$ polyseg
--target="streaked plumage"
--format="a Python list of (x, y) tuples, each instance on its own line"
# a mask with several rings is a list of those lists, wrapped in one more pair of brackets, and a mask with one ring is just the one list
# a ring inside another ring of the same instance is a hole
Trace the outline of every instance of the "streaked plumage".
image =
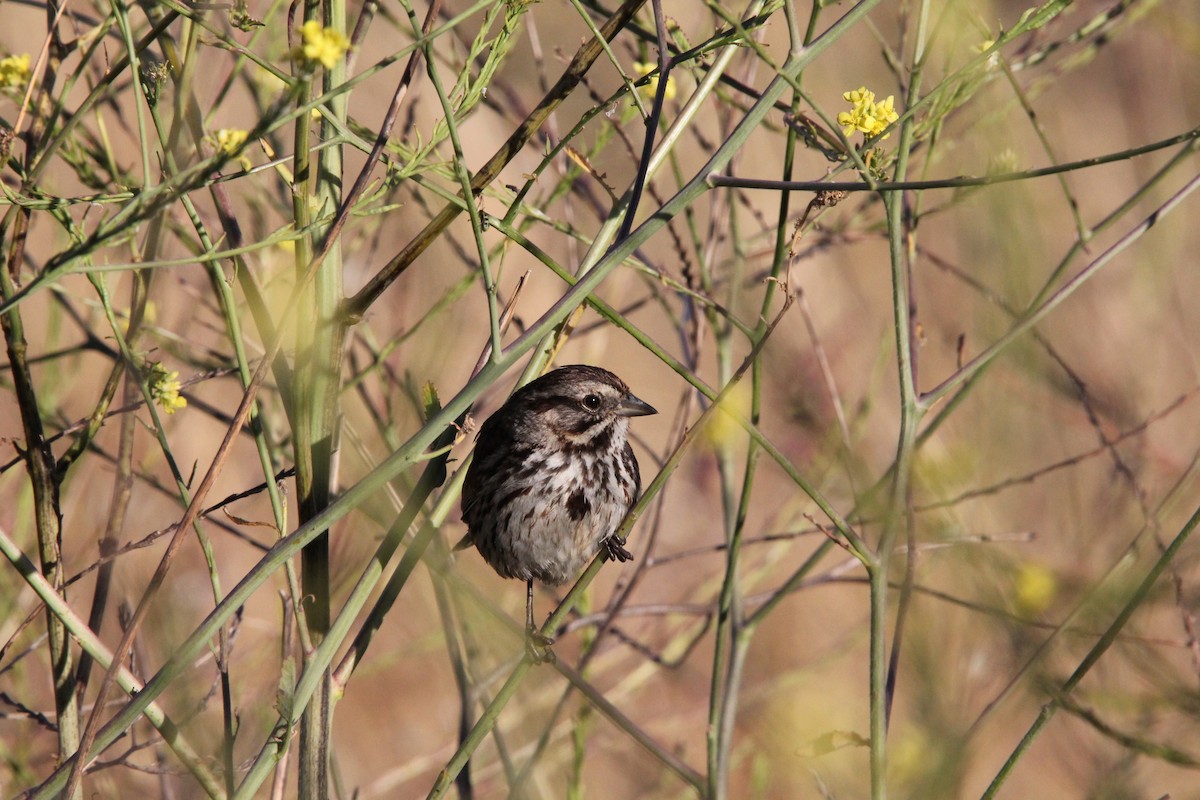
[[(605, 546), (611, 557), (624, 561), (631, 557), (613, 534), (638, 497), (641, 482), (638, 465), (627, 437), (629, 417), (657, 413), (653, 408), (633, 395), (618, 377), (604, 369), (575, 364), (555, 370), (517, 390), (480, 428), (473, 459), (463, 485), (462, 511), (469, 532), (458, 547), (475, 546), (487, 562), (503, 577), (525, 580), (531, 589), (533, 579), (555, 586), (571, 580)], [(531, 606), (526, 621), (532, 626)]]

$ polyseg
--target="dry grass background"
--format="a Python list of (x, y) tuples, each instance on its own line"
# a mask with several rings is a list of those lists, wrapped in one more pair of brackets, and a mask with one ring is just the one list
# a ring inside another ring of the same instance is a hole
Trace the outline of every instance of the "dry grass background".
[[(900, 647), (885, 780), (893, 797), (980, 797), (1046, 703), (1063, 703), (997, 793), (1002, 798), (1200, 798), (1199, 545), (1188, 541), (1109, 647), (1068, 697), (1057, 694), (1197, 507), (1200, 448), (1200, 270), (1195, 198), (1165, 216), (982, 371), (957, 403), (933, 404), (908, 470), (912, 489), (899, 509), (887, 504), (901, 421), (887, 223), (878, 193), (857, 192), (811, 218), (779, 272), (796, 298), (761, 351), (761, 431), (873, 546), (885, 519), (897, 524), (886, 644)], [(741, 489), (748, 437), (727, 421), (698, 436), (631, 532), (634, 565), (604, 565), (556, 652), (570, 666), (594, 645), (585, 679), (629, 720), (622, 728), (576, 692), (552, 715), (569, 683), (548, 665), (529, 670), (470, 764), (477, 797), (506, 797), (542, 735), (550, 737), (522, 785), (527, 797), (687, 797), (697, 793), (630, 734), (634, 728), (705, 777), (711, 688), (730, 508)], [(1195, 129), (1200, 88), (1200, 7), (1185, 0), (1077, 0), (1045, 26), (1002, 46), (1003, 67), (984, 68), (963, 105), (940, 119), (927, 108), (914, 121), (943, 127), (915, 143), (910, 180), (1022, 170), (1125, 151)], [(725, 313), (755, 326), (773, 262), (780, 191), (716, 188), (698, 197), (600, 284), (595, 295), (626, 315), (623, 329), (587, 309), (555, 361), (608, 366), (662, 413), (633, 424), (644, 477), (650, 479), (709, 402), (629, 333), (640, 330), (707, 384), (720, 389), (751, 346), (722, 327)], [(864, 569), (844, 548), (826, 546), (805, 581), (784, 596), (749, 638), (723, 780), (702, 781), (700, 791), (736, 798), (869, 797), (869, 592)], [(918, 390), (927, 392), (1008, 330), (1080, 235), (1133, 197), (1185, 144), (1091, 168), (972, 189), (929, 188), (907, 194), (919, 225), (905, 227)], [(330, 752), (336, 797), (423, 797), (459, 744), (459, 698), (445, 631), (453, 631), (482, 705), (495, 696), (521, 654), (520, 639), (494, 615), (520, 619), (524, 593), (465, 552), (444, 573), (418, 567), (335, 706)], [(334, 495), (356, 485), (421, 427), (420, 386), (432, 382), (445, 402), (465, 386), (490, 331), (476, 245), (465, 213), (348, 329)], [(244, 391), (207, 272), (189, 257), (197, 237), (176, 197), (162, 209), (163, 234), (149, 295), (155, 311), (136, 349), (180, 372), (189, 406), (162, 419), (170, 451), (193, 488), (208, 468)], [(115, 339), (85, 274), (33, 280), (70, 242), (61, 222), (33, 207), (22, 262), (12, 263), (19, 213), (9, 201), (2, 245), (16, 287), (36, 287), (19, 303), (41, 423), (51, 435), (93, 413), (115, 360)], [(516, 219), (535, 245), (574, 271), (618, 196), (635, 180), (644, 130), (603, 56), (542, 130), (554, 144), (598, 103), (608, 103), (575, 140), (596, 174), (556, 155)], [(119, 539), (127, 544), (178, 523), (184, 511), (143, 405), (109, 419), (61, 483), (62, 561), (67, 577), (91, 566), (112, 508), (122, 417), (136, 416), (128, 462), (136, 477)], [(41, 784), (70, 752), (61, 753), (41, 602), (15, 568), (0, 581), (0, 773), (6, 797)], [(32, 187), (22, 184), (28, 140), (15, 139), (2, 177), (8, 194), (78, 197), (161, 182), (160, 146), (147, 144), (153, 174), (142, 175), (135, 90), (125, 72), (79, 125), (75, 150), (63, 149)], [(459, 123), (466, 167), (477, 170), (553, 83), (588, 32), (572, 5), (544, 2), (524, 9), (507, 58), (479, 107)], [(831, 523), (774, 461), (759, 454), (742, 529), (737, 590), (750, 614), (822, 547)], [(846, 108), (841, 93), (865, 84), (903, 110), (921, 2), (882, 2), (803, 71), (803, 89), (829, 118)], [(285, 580), (277, 573), (254, 593), (230, 628), (228, 673), (239, 776), (277, 724)], [(341, 287), (352, 296), (429, 221), (457, 188), (445, 139), (416, 170), (362, 206), (341, 235)], [(214, 607), (208, 565), (191, 532), (135, 640), (135, 673), (149, 679)], [(83, 778), (88, 797), (205, 796), (143, 721)], [(250, 67), (218, 101), (235, 56), (206, 32), (191, 53), (205, 130), (249, 129), (283, 88)], [(976, 55), (971, 47), (1019, 24), (1025, 2), (931, 2), (926, 94)], [(413, 486), (420, 463), (359, 503), (332, 527), (330, 597), (338, 610)], [(282, 164), (247, 174), (232, 160), (220, 167), (246, 243), (266, 242), (290, 225), (291, 124), (266, 137)], [(39, 535), (9, 354), (0, 378), (0, 529), (36, 564)], [(727, 86), (708, 96), (640, 206), (643, 221), (695, 173), (757, 96)], [(224, 718), (214, 651), (207, 647), (159, 698), (204, 762), (221, 775)], [(224, 592), (231, 590), (277, 539), (270, 500), (257, 492), (203, 520)], [(563, 297), (563, 281), (494, 228), (484, 232), (503, 300), (527, 271), (509, 341)], [(272, 243), (219, 265), (235, 292), (252, 369), (267, 338), (244, 307), (235, 271), (252, 270), (281, 318), (297, 269), (291, 249)], [(1188, 155), (1086, 244), (1066, 274), (1082, 269), (1197, 175), (1198, 159)], [(120, 638), (119, 605), (136, 605), (162, 556), (165, 538), (117, 558), (99, 636), (112, 649)], [(250, 4), (267, 28), (237, 32), (223, 7), (206, 7), (207, 24), (287, 71), (287, 5)], [(724, 173), (779, 180), (786, 136), (777, 110), (746, 141)], [(411, 147), (434, 140), (443, 108), (422, 67), (404, 101), (393, 142)], [(355, 75), (413, 41), (403, 7), (385, 2), (353, 54)], [(403, 68), (404, 58), (353, 88), (347, 110), (369, 145)], [(37, 52), (47, 32), (43, 3), (0, 5), (0, 54)], [(206, 504), (261, 484), (264, 472), (250, 435), (238, 437)], [(477, 201), (498, 218), (548, 149), (536, 137)], [(259, 396), (275, 469), (294, 463), (292, 431), (273, 375)], [(150, 215), (120, 239), (97, 244), (71, 266), (141, 262)], [(666, 0), (661, 9), (693, 45), (721, 27), (711, 8), (693, 0)], [(483, 18), (480, 9), (432, 46), (448, 86)], [(85, 68), (74, 51), (55, 67), (59, 75), (100, 75), (125, 51), (116, 25)], [(625, 31), (611, 45), (625, 70), (656, 55), (649, 4), (636, 18), (651, 42)], [(124, 6), (79, 2), (66, 8), (61, 37), (72, 41)], [(788, 55), (788, 29), (779, 9), (752, 34), (778, 64)], [(725, 74), (762, 91), (774, 70), (743, 47)], [(670, 124), (705, 70), (680, 64), (663, 119)], [(130, 200), (69, 205), (66, 214), (86, 232)], [(836, 165), (799, 142), (794, 178), (820, 181)], [(94, 571), (60, 591), (83, 620), (94, 602)], [(190, 192), (219, 249), (230, 246), (209, 192)], [(521, 372), (512, 368), (481, 394), (475, 419), (496, 408)], [(104, 273), (116, 309), (129, 308), (133, 269)], [(597, 644), (595, 615), (633, 581), (623, 608)], [(451, 544), (464, 532), (450, 497), (437, 536)], [(0, 98), (3, 125), (17, 123), (19, 92)], [(347, 187), (365, 161), (362, 150), (346, 147)], [(793, 192), (786, 236), (813, 195)], [(285, 481), (288, 529), (299, 525), (292, 480)], [(902, 141), (898, 126), (874, 154), (885, 161)], [(451, 452), (452, 474), (471, 453), (468, 435)], [(846, 2), (821, 12), (820, 31), (852, 7)], [(142, 8), (126, 9), (138, 37), (150, 25)], [(681, 284), (722, 305), (715, 311), (675, 290)], [(68, 110), (82, 102), (86, 78), (64, 95)], [(901, 583), (912, 590), (895, 640)], [(90, 186), (72, 164), (91, 163), (99, 176)], [(81, 697), (90, 716), (101, 669)], [(244, 152), (256, 166), (269, 159), (253, 140)], [(165, 87), (158, 108), (172, 120), (174, 95)], [(538, 592), (539, 616), (561, 595)], [(75, 433), (51, 445), (60, 457)], [(468, 9), (451, 0), (444, 19)]]

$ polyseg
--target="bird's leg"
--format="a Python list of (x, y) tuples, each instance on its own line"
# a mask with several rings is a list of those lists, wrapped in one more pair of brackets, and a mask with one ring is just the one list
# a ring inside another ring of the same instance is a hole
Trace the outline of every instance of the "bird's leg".
[(631, 560), (635, 557), (624, 546), (625, 540), (615, 534), (602, 541), (602, 545), (609, 561), (617, 561), (623, 563)]
[(525, 643), (527, 656), (534, 664), (551, 663), (555, 662), (555, 655), (549, 646), (555, 641), (552, 637), (547, 636), (538, 631), (534, 624), (533, 611), (533, 581), (531, 577), (527, 582), (527, 604), (526, 627), (526, 639)]

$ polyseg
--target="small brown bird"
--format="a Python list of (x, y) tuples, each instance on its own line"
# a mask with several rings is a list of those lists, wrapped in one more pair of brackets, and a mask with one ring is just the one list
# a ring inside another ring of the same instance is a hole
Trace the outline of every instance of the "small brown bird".
[(533, 621), (533, 580), (559, 586), (574, 577), (603, 547), (610, 560), (628, 561), (632, 557), (615, 533), (640, 493), (640, 472), (627, 436), (630, 417), (655, 414), (657, 410), (632, 394), (626, 384), (610, 372), (593, 366), (573, 365), (554, 370), (516, 391), (480, 428), (473, 461), (468, 470), (462, 490), (462, 517), (469, 531), (455, 549), (475, 546), (489, 565), (502, 577), (523, 579), (527, 584), (527, 650), (536, 662), (553, 657), (545, 648), (552, 641), (536, 632)]

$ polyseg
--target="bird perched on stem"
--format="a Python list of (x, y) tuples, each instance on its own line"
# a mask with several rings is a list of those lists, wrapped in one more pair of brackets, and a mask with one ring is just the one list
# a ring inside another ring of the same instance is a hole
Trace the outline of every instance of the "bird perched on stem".
[(602, 548), (610, 560), (626, 561), (633, 558), (615, 532), (640, 493), (640, 472), (627, 436), (630, 417), (656, 414), (655, 408), (632, 394), (624, 382), (606, 369), (574, 364), (550, 372), (516, 391), (480, 428), (474, 455), (462, 488), (462, 517), (469, 531), (455, 549), (475, 546), (488, 564), (502, 577), (527, 581), (526, 648), (530, 658), (538, 662), (552, 659), (551, 640), (537, 632), (533, 620), (533, 580), (556, 586), (571, 580)]

